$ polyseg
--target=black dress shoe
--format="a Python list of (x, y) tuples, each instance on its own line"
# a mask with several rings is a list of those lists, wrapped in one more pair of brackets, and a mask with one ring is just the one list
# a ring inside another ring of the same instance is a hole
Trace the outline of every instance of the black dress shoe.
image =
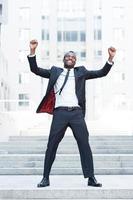
[(43, 177), (43, 178), (39, 184), (37, 184), (37, 187), (45, 187), (50, 185), (49, 178), (47, 178)]
[(101, 187), (102, 187), (102, 184), (97, 182), (96, 178), (94, 177), (89, 177), (88, 180), (88, 186)]

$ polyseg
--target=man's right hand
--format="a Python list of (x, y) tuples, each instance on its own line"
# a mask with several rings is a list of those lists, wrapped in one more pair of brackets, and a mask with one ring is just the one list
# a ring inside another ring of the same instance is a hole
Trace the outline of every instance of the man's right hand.
[(35, 53), (35, 51), (38, 45), (38, 41), (36, 40), (31, 40), (30, 43), (30, 55), (36, 54)]

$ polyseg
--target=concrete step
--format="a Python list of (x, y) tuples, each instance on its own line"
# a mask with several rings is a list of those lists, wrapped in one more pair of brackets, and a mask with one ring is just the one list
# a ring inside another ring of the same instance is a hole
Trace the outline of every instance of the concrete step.
[[(14, 142), (1, 142), (0, 147), (0, 154), (4, 153), (15, 154), (40, 154), (45, 152), (47, 146), (47, 142), (46, 141), (44, 145), (42, 142), (36, 142), (20, 141), (22, 142), (16, 141), (12, 141)], [(107, 142), (104, 144), (99, 142), (97, 143), (90, 143), (93, 153), (101, 154), (102, 153), (106, 153), (111, 154), (109, 153), (120, 154), (126, 153), (129, 154), (133, 154), (133, 144), (131, 144), (131, 143), (127, 145), (127, 143), (125, 146), (124, 142), (120, 144), (108, 144)], [(65, 153), (68, 154), (74, 153), (78, 153), (78, 148), (76, 142), (74, 141), (70, 143), (68, 140), (66, 144), (62, 141), (59, 146), (58, 151), (59, 154)]]
[[(0, 174), (42, 174), (43, 171), (44, 155), (32, 155), (34, 154), (28, 155), (19, 154), (13, 155), (8, 155), (4, 154), (6, 155), (0, 155)], [(133, 174), (133, 155), (120, 154), (118, 155), (110, 154), (112, 155), (104, 154), (106, 155), (98, 154), (100, 155), (95, 154), (93, 155), (94, 159), (94, 163), (95, 169), (96, 174)], [(53, 165), (51, 173), (54, 174), (82, 174), (82, 173), (79, 154), (68, 154), (57, 154), (55, 161)]]
[[(30, 142), (22, 141), (24, 142), (20, 141), (22, 142), (17, 141), (19, 142), (8, 142), (4, 143), (4, 142), (2, 143), (1, 141), (0, 145), (0, 149), (5, 148), (22, 148), (24, 147), (29, 148), (27, 147), (32, 148), (46, 148), (47, 142)], [(102, 147), (109, 148), (117, 148), (117, 149), (121, 148), (132, 149), (133, 145), (133, 142), (131, 143), (132, 142), (125, 144), (123, 141), (120, 145), (119, 143), (109, 144), (107, 141), (106, 143), (100, 142), (95, 143), (90, 142), (90, 145), (94, 148), (104, 148)], [(72, 148), (77, 146), (77, 143), (74, 141), (73, 140), (70, 144), (69, 142), (66, 143), (62, 141), (61, 140), (60, 145), (64, 148)]]
[[(58, 199), (60, 198), (56, 199), (58, 198), (54, 199), (56, 198), (50, 198), (50, 200), (70, 200), (70, 199), (65, 199), (67, 198), (63, 199)], [(5, 199), (8, 200), (19, 200), (17, 199)], [(43, 200), (39, 198), (38, 198), (35, 200)], [(44, 198), (46, 199), (42, 198), (45, 200), (49, 200), (48, 198)], [(133, 200), (131, 199), (122, 199), (125, 200)], [(96, 200), (102, 200), (104, 199), (95, 199)], [(21, 200), (27, 200), (25, 199), (18, 199)], [(30, 197), (30, 200), (34, 200), (36, 199), (31, 199)], [(79, 199), (82, 200), (87, 200), (85, 199)], [(115, 199), (116, 200), (122, 200), (120, 199)], [(78, 200), (76, 199), (71, 199), (73, 200)], [(1, 200), (6, 200), (4, 199), (0, 199)], [(88, 199), (91, 200), (95, 200), (93, 199)], [(112, 200), (114, 199), (110, 199), (109, 199), (108, 200)], [(107, 200), (107, 199), (105, 199), (103, 200)]]
[[(30, 161), (26, 162), (20, 161), (0, 161), (0, 168), (4, 168), (6, 166), (8, 168), (14, 168), (12, 167), (17, 168), (21, 167), (24, 168), (24, 167), (31, 168), (43, 168), (43, 162), (39, 161)], [(129, 167), (133, 168), (133, 162), (127, 163), (116, 161), (118, 162), (114, 161), (115, 162), (110, 161), (106, 162), (98, 161), (99, 162), (95, 162), (95, 167), (98, 168), (120, 168)], [(63, 162), (59, 160), (55, 160), (55, 163), (54, 161), (53, 167), (58, 168), (80, 168), (80, 166), (81, 166), (79, 161), (71, 161), (71, 162), (68, 160)]]
[[(0, 155), (0, 163), (3, 162), (36, 162), (41, 162), (44, 160), (44, 156), (46, 155), (40, 154), (22, 154), (20, 155), (16, 154), (12, 154), (10, 155), (6, 154), (4, 155)], [(128, 162), (132, 163), (133, 161), (133, 155), (131, 154), (128, 155), (124, 154), (117, 154), (119, 155), (113, 154), (104, 154), (106, 155), (101, 154), (97, 155), (98, 154), (93, 154), (94, 160), (94, 162), (100, 163), (101, 162), (107, 163), (112, 162), (120, 162), (121, 164), (121, 165), (126, 163)], [(57, 154), (56, 157), (55, 162), (73, 162), (79, 162), (80, 159), (79, 154)]]
[(47, 200), (51, 199), (58, 200), (63, 200), (63, 199), (67, 200), (71, 199), (75, 200), (80, 199), (80, 200), (93, 199), (98, 200), (109, 199), (107, 200), (116, 199), (114, 200), (123, 199), (133, 199), (133, 176), (128, 176), (122, 175), (124, 176), (96, 176), (97, 180), (103, 184), (103, 188), (98, 188), (88, 187), (87, 184), (87, 179), (84, 179), (83, 176), (51, 176), (50, 179), (50, 186), (46, 188), (37, 188), (36, 186), (39, 181), (40, 183), (40, 181), (42, 177), (38, 176), (1, 176), (0, 179), (0, 199), (5, 199), (9, 200), (22, 199), (31, 199), (29, 200), (36, 199), (40, 200), (43, 199)]
[[(8, 167), (15, 168), (20, 168), (18, 167), (25, 168), (23, 167), (30, 168), (42, 168), (43, 166), (43, 162), (44, 158), (43, 158), (40, 160), (19, 160), (19, 157), (17, 160), (17, 157), (13, 157), (15, 158), (11, 160), (7, 159), (2, 159), (1, 157), (0, 164), (0, 168), (4, 168), (5, 167), (10, 168)], [(105, 157), (103, 157), (103, 160), (98, 160), (94, 158), (95, 167), (98, 168), (121, 168), (128, 167), (132, 168), (133, 166), (133, 160), (121, 160), (123, 159), (115, 160), (105, 160)], [(80, 168), (80, 160), (79, 156), (71, 158), (72, 157), (67, 156), (59, 157), (57, 156), (56, 158), (53, 166), (56, 168)]]
[[(35, 149), (33, 148), (29, 149), (24, 147), (21, 149), (15, 149), (17, 148), (13, 149), (14, 148), (10, 149), (4, 149), (0, 150), (0, 155), (5, 154), (19, 154), (17, 155), (22, 154), (44, 154), (46, 150), (46, 148), (40, 149)], [(94, 155), (95, 154), (133, 154), (133, 149), (106, 149), (102, 148), (104, 149), (97, 149), (91, 148)], [(74, 154), (72, 153), (76, 154), (79, 153), (78, 149), (77, 148), (73, 149), (65, 148), (67, 149), (61, 148), (59, 147), (57, 152), (59, 153), (57, 154)]]
[[(129, 135), (127, 136), (125, 132), (125, 135), (96, 135), (94, 136), (90, 135), (89, 137), (90, 141), (101, 141), (99, 140), (106, 141), (133, 141), (133, 135)], [(44, 141), (48, 139), (48, 135), (44, 135), (40, 136), (9, 136), (9, 141)], [(64, 136), (65, 140), (70, 141), (73, 139), (74, 141), (73, 135), (69, 135), (69, 136), (66, 135)]]
[[(4, 155), (0, 155), (0, 161), (18, 161), (22, 161), (26, 162), (31, 161), (43, 161), (45, 155), (43, 154), (20, 154), (22, 155), (14, 154), (2, 154)], [(105, 161), (106, 162), (110, 161), (113, 162), (113, 161), (118, 162), (116, 161), (123, 162), (133, 162), (133, 154), (104, 154), (106, 155), (100, 154), (93, 154), (94, 162), (101, 161), (101, 162)], [(70, 162), (79, 161), (79, 154), (57, 154), (56, 157), (56, 161), (59, 160), (65, 162), (63, 161), (68, 161)]]
[[(41, 147), (41, 148), (45, 146), (46, 146), (48, 141), (29, 141), (31, 142), (25, 141), (11, 141), (7, 142), (0, 142), (0, 146), (1, 148), (4, 147), (16, 147), (14, 146), (20, 147), (18, 146), (22, 147), (24, 146), (29, 147), (27, 146), (32, 147)], [(117, 146), (121, 148), (122, 146), (131, 148), (133, 145), (133, 141), (122, 141), (124, 142), (117, 141), (119, 142), (115, 141), (90, 141), (91, 146), (98, 147), (99, 147), (99, 148), (103, 146), (108, 147), (117, 147)], [(69, 143), (69, 141), (65, 141), (65, 139), (63, 139), (60, 143), (60, 145), (63, 145), (65, 147), (72, 147), (78, 144), (76, 142), (75, 140), (71, 140)]]
[[(108, 136), (108, 138), (105, 138), (101, 136), (93, 137), (95, 136), (90, 136), (89, 139), (90, 143), (95, 144), (120, 144), (120, 145), (124, 144), (128, 145), (126, 144), (133, 144), (133, 138), (132, 136), (124, 138), (124, 136), (119, 138), (118, 137), (118, 136), (112, 138), (111, 136)], [(5, 143), (6, 145), (7, 141), (9, 144), (15, 143), (13, 144), (19, 144), (17, 143), (23, 144), (24, 141), (24, 143), (35, 144), (42, 144), (42, 145), (46, 143), (47, 143), (48, 139), (48, 136), (41, 137), (29, 136), (25, 137), (19, 136), (15, 136), (15, 139), (10, 136), (11, 137), (9, 137), (4, 140), (0, 139), (0, 141), (3, 141), (1, 142), (0, 143), (0, 144)], [(69, 137), (71, 136), (64, 136), (63, 140), (62, 138), (62, 143), (67, 144), (71, 144), (76, 143), (76, 141), (74, 137), (73, 136)]]
[[(0, 143), (0, 154), (4, 153), (15, 154), (39, 154), (43, 153), (46, 149), (47, 145), (48, 136), (9, 136), (9, 141)], [(133, 154), (133, 136), (91, 136), (90, 139), (90, 143), (93, 153), (102, 154), (109, 154), (113, 153), (116, 154), (121, 154), (125, 153), (129, 154)], [(65, 137), (62, 141), (59, 146), (58, 151), (59, 154), (67, 153), (69, 154), (74, 153), (78, 153), (78, 150), (76, 142), (73, 136), (65, 136)]]
[[(42, 175), (43, 171), (43, 168), (10, 168), (12, 167), (8, 168), (4, 167), (6, 168), (0, 168), (0, 175)], [(133, 175), (133, 168), (95, 168), (95, 174), (100, 175)], [(80, 168), (55, 168), (53, 167), (51, 171), (51, 175), (80, 175), (84, 174), (82, 172), (81, 166)]]

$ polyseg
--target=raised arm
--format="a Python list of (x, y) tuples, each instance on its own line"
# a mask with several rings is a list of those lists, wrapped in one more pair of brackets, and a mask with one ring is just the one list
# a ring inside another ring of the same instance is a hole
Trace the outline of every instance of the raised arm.
[(114, 64), (113, 59), (116, 53), (116, 49), (114, 47), (110, 47), (109, 49), (108, 47), (108, 52), (109, 56), (108, 60), (102, 69), (98, 70), (89, 70), (85, 69), (85, 74), (86, 80), (88, 79), (99, 78), (107, 75), (111, 68), (113, 64)]
[(38, 44), (37, 40), (31, 40), (30, 43), (30, 54), (31, 55), (27, 56), (29, 63), (31, 71), (37, 75), (38, 75), (45, 78), (49, 78), (50, 76), (50, 70), (41, 68), (37, 66), (36, 58), (35, 53), (36, 49), (38, 45)]

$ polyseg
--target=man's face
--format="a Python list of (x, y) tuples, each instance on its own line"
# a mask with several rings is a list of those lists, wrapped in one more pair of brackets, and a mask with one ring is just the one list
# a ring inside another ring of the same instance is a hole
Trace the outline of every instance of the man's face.
[(67, 68), (73, 68), (76, 63), (76, 57), (75, 53), (69, 52), (65, 54), (63, 61), (64, 63), (64, 67)]

